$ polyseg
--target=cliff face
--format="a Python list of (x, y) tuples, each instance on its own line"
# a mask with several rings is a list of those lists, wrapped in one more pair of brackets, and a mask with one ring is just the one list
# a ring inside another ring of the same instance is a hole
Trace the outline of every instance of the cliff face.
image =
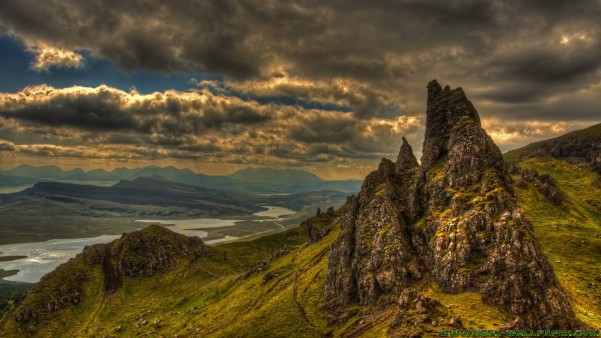
[(405, 289), (435, 282), (445, 292), (477, 291), (482, 293), (484, 301), (513, 315), (515, 319), (511, 326), (517, 328), (573, 328), (577, 323), (567, 296), (560, 286), (549, 262), (534, 238), (531, 226), (519, 206), (500, 150), (481, 127), (478, 114), (461, 89), (442, 88), (435, 80), (428, 84), (427, 128), (423, 148), (422, 165), (418, 164), (405, 139), (395, 163), (383, 158), (377, 170), (368, 175), (358, 196), (347, 203), (341, 223), (341, 234), (331, 248), (325, 290), (326, 306), (334, 316), (347, 305), (356, 301), (365, 306), (379, 306), (395, 302)]

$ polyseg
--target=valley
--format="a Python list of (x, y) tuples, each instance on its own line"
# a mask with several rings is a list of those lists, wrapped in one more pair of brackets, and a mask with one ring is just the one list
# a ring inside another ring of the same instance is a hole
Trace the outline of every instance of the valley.
[[(248, 235), (254, 232), (283, 229), (292, 225), (285, 220), (277, 222), (261, 222), (261, 214), (254, 216), (252, 214), (267, 210), (264, 205), (276, 206), (300, 212), (309, 207), (314, 214), (317, 206), (325, 207), (333, 205), (339, 205), (346, 199), (347, 193), (333, 190), (319, 190), (310, 192), (269, 195), (237, 192), (194, 186), (167, 180), (161, 177), (137, 177), (132, 181), (123, 180), (111, 186), (100, 186), (55, 182), (40, 182), (31, 187), (18, 192), (0, 195), (0, 216), (4, 221), (0, 223), (0, 228), (5, 235), (0, 238), (0, 244), (21, 243), (53, 239), (58, 232), (65, 238), (78, 238), (117, 234), (132, 231), (140, 227), (138, 220), (149, 219), (155, 220), (209, 218), (236, 219), (244, 222), (245, 226), (238, 226), (231, 229), (221, 229), (222, 236)], [(212, 239), (219, 239), (220, 233), (213, 231)]]
[[(293, 219), (309, 213), (315, 214), (316, 207), (339, 206), (346, 197), (345, 193), (329, 190), (292, 194), (251, 194), (199, 187), (166, 180), (159, 175), (138, 177), (130, 181), (125, 180), (109, 185), (99, 182), (86, 181), (81, 184), (51, 181), (39, 182), (22, 190), (0, 195), (0, 217), (4, 220), (0, 225), (3, 235), (0, 242), (0, 269), (4, 272), (0, 282), (37, 283), (41, 277), (80, 252), (85, 246), (113, 241), (123, 233), (131, 232), (151, 224), (160, 224), (182, 234), (200, 237), (209, 245), (227, 241), (244, 240), (284, 231), (297, 225)], [(35, 167), (28, 172), (20, 174), (43, 175)]]

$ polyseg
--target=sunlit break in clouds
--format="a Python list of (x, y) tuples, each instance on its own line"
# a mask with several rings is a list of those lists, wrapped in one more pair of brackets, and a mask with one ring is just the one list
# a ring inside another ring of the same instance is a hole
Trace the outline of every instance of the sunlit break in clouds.
[(73, 0), (61, 1), (7, 0), (0, 5), (0, 170), (23, 164), (53, 164), (66, 168), (104, 168), (172, 165), (208, 174), (224, 174), (250, 166), (305, 169), (327, 178), (360, 178), (375, 167), (381, 157), (394, 158), (404, 135), (419, 154), (423, 140), (426, 85), (431, 79), (464, 89), (480, 113), (483, 126), (504, 151), (601, 122), (601, 3), (597, 1), (471, 1), (451, 2), (429, 1), (201, 1), (129, 1), (125, 3)]

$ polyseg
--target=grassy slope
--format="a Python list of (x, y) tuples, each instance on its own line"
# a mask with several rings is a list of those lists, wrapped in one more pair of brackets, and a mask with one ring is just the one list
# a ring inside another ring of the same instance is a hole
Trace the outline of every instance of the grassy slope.
[[(326, 312), (323, 307), (323, 295), (327, 264), (328, 247), (338, 235), (338, 228), (320, 241), (311, 245), (299, 245), (307, 241), (304, 229), (298, 228), (250, 242), (231, 243), (217, 246), (215, 255), (211, 258), (204, 258), (192, 263), (182, 261), (178, 268), (165, 274), (146, 278), (125, 278), (122, 291), (103, 300), (101, 271), (97, 266), (84, 286), (84, 295), (82, 303), (58, 312), (50, 325), (38, 325), (38, 335), (43, 336), (63, 337), (82, 336), (126, 336), (150, 334), (189, 336), (284, 336), (315, 337), (329, 333), (339, 336), (359, 331), (366, 336), (382, 336), (394, 316), (376, 313), (371, 318), (376, 324), (370, 325), (370, 318), (361, 322), (355, 307), (349, 308), (348, 320), (336, 326), (328, 326)], [(492, 313), (492, 318), (467, 323), (469, 328), (492, 328), (491, 322), (502, 322), (502, 315), (481, 303), (478, 296), (470, 294), (449, 295), (430, 290), (449, 310), (450, 315), (477, 317), (481, 312)], [(272, 262), (266, 270), (245, 278), (245, 272), (284, 243), (298, 246), (292, 252)], [(9, 321), (5, 336), (14, 336), (16, 326)], [(456, 305), (464, 303), (468, 298), (473, 304), (468, 308)], [(264, 283), (264, 275), (272, 272), (274, 277)], [(223, 251), (227, 252), (227, 263), (223, 259)]]
[[(330, 235), (331, 239), (303, 249), (298, 248), (307, 241), (304, 229), (296, 228), (283, 233), (260, 238), (251, 242), (232, 243), (216, 246), (213, 257), (200, 259), (194, 262), (182, 261), (176, 269), (165, 274), (144, 278), (126, 278), (120, 292), (103, 300), (101, 272), (97, 266), (84, 286), (83, 301), (79, 304), (57, 312), (51, 324), (38, 325), (38, 335), (43, 336), (63, 337), (80, 336), (101, 336), (111, 334), (121, 336), (158, 333), (165, 334), (211, 335), (216, 336), (245, 332), (243, 325), (257, 334), (285, 329), (287, 333), (302, 336), (313, 336), (317, 332), (305, 321), (294, 301), (294, 286), (297, 279), (304, 278), (304, 273), (314, 273), (312, 255), (319, 254), (322, 261), (322, 279), (326, 258), (324, 249), (333, 239), (335, 234)], [(265, 271), (245, 278), (245, 273), (284, 244), (297, 248), (293, 252), (277, 260), (270, 265), (269, 270), (277, 273), (276, 277), (264, 284), (262, 281)], [(0, 336), (13, 336), (16, 332), (15, 322), (8, 322)], [(311, 267), (304, 272), (300, 262), (308, 262)], [(309, 308), (305, 314), (310, 318), (315, 315)], [(296, 290), (297, 295), (307, 291), (300, 288)]]
[(13, 282), (9, 282), (0, 280), (0, 318), (4, 312), (8, 310), (8, 309), (12, 303), (12, 299), (16, 296), (22, 294), (31, 288), (33, 284), (25, 283)]
[(586, 323), (596, 328), (601, 328), (601, 211), (585, 202), (595, 200), (601, 203), (601, 189), (593, 187), (592, 181), (598, 175), (580, 167), (557, 160), (540, 161), (534, 158), (520, 163), (520, 167), (535, 169), (542, 173), (552, 174), (558, 185), (568, 196), (571, 202), (566, 211), (553, 205), (530, 183), (528, 189), (516, 189), (520, 203), (528, 218), (533, 224), (535, 236), (548, 256), (562, 285), (568, 292), (572, 298), (577, 316)]
[[(358, 306), (349, 307), (346, 321), (333, 326), (327, 326), (328, 315), (323, 307), (323, 294), (327, 265), (327, 249), (340, 232), (337, 228), (319, 242), (304, 246), (307, 239), (304, 228), (295, 229), (247, 242), (230, 243), (217, 246), (215, 256), (190, 263), (182, 261), (178, 268), (168, 273), (146, 278), (125, 278), (122, 291), (104, 300), (101, 294), (102, 283), (99, 270), (95, 271), (84, 289), (84, 302), (57, 314), (51, 325), (38, 325), (41, 336), (132, 336), (160, 334), (170, 336), (283, 336), (316, 337), (330, 332), (335, 336), (357, 333), (367, 337), (385, 335), (395, 314), (387, 309), (362, 318), (357, 312)], [(558, 161), (542, 163), (531, 160), (521, 163), (524, 168), (534, 168), (543, 173), (551, 173), (573, 202), (568, 212), (552, 205), (532, 185), (527, 189), (516, 189), (523, 208), (533, 224), (536, 236), (551, 259), (560, 281), (572, 297), (578, 317), (594, 328), (601, 328), (601, 271), (598, 263), (601, 259), (601, 228), (601, 213), (583, 201), (601, 199), (601, 191), (590, 184), (595, 174)], [(451, 328), (444, 324), (449, 318), (460, 316), (466, 329), (496, 329), (499, 324), (513, 320), (509, 316), (482, 303), (478, 293), (445, 294), (432, 284), (425, 287), (421, 292), (441, 302), (447, 313), (436, 327), (428, 323), (423, 327), (434, 335), (437, 330)], [(272, 262), (265, 270), (245, 278), (245, 273), (283, 244), (294, 248), (291, 252)], [(4, 336), (13, 336), (15, 327), (10, 323)], [(270, 280), (263, 281), (268, 272), (274, 276)]]
[[(274, 336), (317, 336), (331, 332), (336, 336), (363, 329), (357, 314), (351, 314), (347, 322), (333, 327), (327, 326), (327, 314), (323, 309), (323, 288), (327, 266), (327, 249), (339, 232), (335, 231), (316, 244), (301, 248), (273, 262), (266, 271), (254, 275), (247, 279), (240, 272), (248, 270), (249, 262), (255, 262), (267, 252), (243, 259), (228, 258), (228, 264), (222, 263), (223, 251), (228, 251), (228, 257), (251, 254), (250, 248), (259, 249), (265, 246), (255, 242), (221, 245), (213, 258), (201, 260), (190, 266), (183, 261), (178, 269), (157, 277), (126, 279), (122, 290), (116, 295), (103, 300), (101, 272), (97, 267), (84, 287), (84, 301), (80, 304), (57, 313), (51, 325), (38, 325), (39, 336), (69, 337), (74, 336), (106, 335), (129, 336), (135, 334), (162, 334), (228, 336)], [(432, 289), (427, 294), (438, 299), (449, 308), (449, 315), (459, 315), (463, 318), (479, 317), (482, 312), (492, 315), (485, 318), (467, 322), (467, 328), (493, 328), (492, 323), (503, 323), (503, 316), (497, 311), (480, 303), (478, 294), (447, 295)], [(367, 325), (361, 332), (367, 336), (381, 336), (394, 316), (387, 316), (385, 320), (374, 326)], [(283, 233), (264, 240), (263, 244), (287, 241)], [(264, 284), (263, 277), (268, 272), (275, 272), (275, 277)], [(4, 328), (9, 337), (17, 327), (13, 325)], [(382, 316), (375, 314), (372, 319), (377, 320)], [(460, 305), (469, 302), (470, 307)]]
[(601, 135), (601, 123), (592, 126), (588, 128), (571, 132), (552, 139), (546, 140), (541, 141), (529, 144), (523, 147), (509, 151), (503, 155), (505, 161), (514, 162), (519, 161), (520, 157), (523, 153), (527, 153), (537, 148), (543, 144), (553, 142), (563, 142), (567, 140), (575, 138), (579, 138), (598, 137), (598, 135)]

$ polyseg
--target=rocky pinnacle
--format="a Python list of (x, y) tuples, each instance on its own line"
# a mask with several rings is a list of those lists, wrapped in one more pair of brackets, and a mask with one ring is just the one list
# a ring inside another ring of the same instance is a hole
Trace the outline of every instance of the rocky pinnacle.
[(481, 127), (478, 113), (461, 88), (443, 88), (434, 80), (428, 84), (426, 129), (421, 166), (417, 163), (410, 146), (404, 138), (396, 163), (383, 158), (377, 170), (367, 176), (357, 197), (350, 199), (341, 218), (341, 233), (331, 247), (325, 290), (326, 307), (334, 316), (354, 301), (369, 307), (398, 304), (398, 299), (404, 290), (434, 283), (443, 291), (451, 293), (474, 291), (483, 294), (483, 301), (513, 316), (513, 321), (506, 327), (521, 328), (575, 328), (578, 324), (568, 298), (557, 280), (551, 265), (534, 237), (531, 225), (524, 215), (515, 196), (500, 150)]
[(400, 173), (410, 169), (417, 168), (419, 165), (411, 147), (407, 141), (405, 137), (402, 137), (402, 143), (395, 165), (397, 172)]
[(472, 119), (480, 127), (479, 115), (472, 104), (466, 97), (464, 92), (461, 87), (451, 90), (448, 85), (443, 89), (436, 80), (432, 80), (427, 86), (428, 90), (426, 117), (426, 130), (421, 161), (423, 167), (427, 168), (434, 162), (441, 157), (447, 154), (448, 150), (448, 143), (452, 127), (456, 124), (461, 117), (465, 116)]

